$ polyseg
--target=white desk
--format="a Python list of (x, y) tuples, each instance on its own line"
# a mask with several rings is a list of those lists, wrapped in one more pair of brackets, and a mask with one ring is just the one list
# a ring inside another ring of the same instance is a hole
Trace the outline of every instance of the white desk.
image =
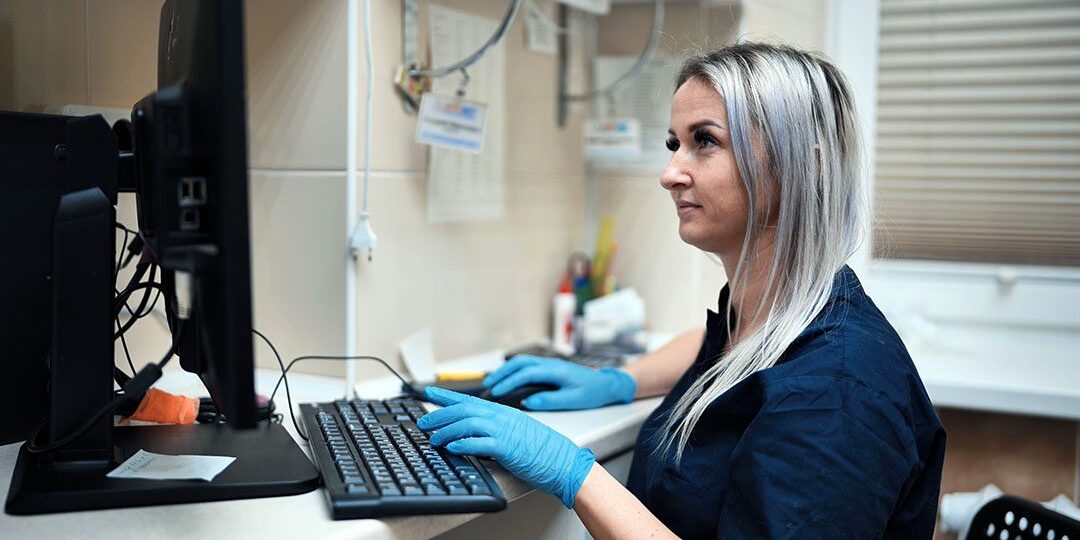
[(933, 404), (941, 407), (1080, 420), (1080, 369), (1076, 355), (1064, 356), (1020, 357), (1001, 354), (985, 354), (949, 351), (925, 346), (911, 348), (910, 352)]
[[(307, 538), (416, 539), (433, 537), (485, 516), (521, 515), (534, 507), (552, 510), (553, 498), (530, 493), (536, 490), (512, 476), (494, 462), (486, 463), (511, 504), (509, 509), (502, 513), (397, 517), (393, 518), (333, 521), (329, 517), (327, 501), (321, 489), (297, 496), (26, 516), (0, 515), (0, 539), (36, 539), (97, 537), (146, 539), (153, 538), (204, 540), (208, 538)], [(588, 411), (531, 414), (579, 444), (590, 448), (602, 462), (632, 448), (642, 422), (661, 400), (654, 398), (629, 404)], [(290, 373), (293, 403), (331, 400), (341, 397), (344, 385), (342, 379)], [(197, 379), (184, 372), (168, 371), (158, 386), (166, 390), (187, 395), (205, 394)], [(11, 444), (0, 447), (0, 492), (6, 497), (19, 445)], [(398, 381), (386, 378), (357, 385), (364, 397), (385, 397), (398, 394)], [(492, 367), (487, 363), (502, 361), (497, 355), (480, 355), (457, 362), (440, 364), (440, 368)], [(278, 371), (258, 370), (255, 383), (258, 393), (270, 394), (278, 375)], [(280, 411), (287, 409), (283, 386), (275, 400)], [(284, 425), (305, 450), (287, 416)], [(486, 528), (490, 531), (507, 531), (503, 528)]]

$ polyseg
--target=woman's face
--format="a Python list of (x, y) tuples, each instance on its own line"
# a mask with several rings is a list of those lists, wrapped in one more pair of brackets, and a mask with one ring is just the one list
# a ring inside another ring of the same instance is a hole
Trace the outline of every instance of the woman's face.
[(661, 185), (670, 192), (680, 221), (679, 233), (682, 240), (700, 249), (717, 254), (723, 259), (738, 256), (747, 227), (747, 195), (740, 176), (731, 144), (727, 112), (723, 99), (712, 86), (697, 79), (690, 79), (677, 90), (673, 100), (667, 145), (673, 154), (660, 179)]

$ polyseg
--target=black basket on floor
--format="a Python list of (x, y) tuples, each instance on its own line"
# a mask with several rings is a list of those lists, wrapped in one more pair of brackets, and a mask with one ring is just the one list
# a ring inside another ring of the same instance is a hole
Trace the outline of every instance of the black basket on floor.
[(968, 530), (967, 539), (972, 540), (977, 539), (1010, 540), (1022, 539), (1051, 540), (1080, 540), (1080, 522), (1035, 502), (1012, 496), (1002, 496), (987, 503), (977, 512)]

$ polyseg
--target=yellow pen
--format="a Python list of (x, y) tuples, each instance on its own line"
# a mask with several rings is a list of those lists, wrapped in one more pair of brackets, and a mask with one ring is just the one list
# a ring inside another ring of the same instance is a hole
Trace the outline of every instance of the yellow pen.
[(457, 371), (453, 372), (436, 372), (436, 382), (451, 381), (464, 381), (482, 379), (488, 374), (483, 371)]

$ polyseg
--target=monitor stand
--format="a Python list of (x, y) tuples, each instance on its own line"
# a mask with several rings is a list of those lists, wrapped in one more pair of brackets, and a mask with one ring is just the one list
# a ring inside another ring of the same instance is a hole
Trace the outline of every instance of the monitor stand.
[[(319, 486), (319, 473), (282, 425), (268, 422), (244, 431), (217, 424), (142, 426), (112, 426), (112, 414), (66, 445), (36, 455), (21, 447), (12, 478), (5, 509), (9, 514), (30, 514), (290, 495), (308, 492)], [(75, 431), (112, 399), (113, 341), (112, 319), (113, 243), (114, 208), (98, 188), (63, 195), (54, 220), (52, 280), (53, 292), (53, 335), (50, 359), (50, 413), (47, 440), (58, 440)], [(161, 454), (230, 456), (237, 459), (210, 482), (195, 480), (110, 479), (105, 475), (141, 449)]]
[[(183, 503), (290, 495), (305, 493), (319, 487), (319, 474), (282, 425), (269, 423), (249, 430), (234, 430), (225, 425), (205, 424), (149, 426), (119, 426), (111, 429), (115, 458), (112, 462), (56, 463), (48, 454), (34, 455), (21, 448), (14, 471), (5, 511), (11, 514), (33, 514), (124, 507)], [(211, 482), (196, 480), (155, 480), (106, 478), (106, 473), (141, 449), (162, 454), (232, 456), (238, 458)]]

